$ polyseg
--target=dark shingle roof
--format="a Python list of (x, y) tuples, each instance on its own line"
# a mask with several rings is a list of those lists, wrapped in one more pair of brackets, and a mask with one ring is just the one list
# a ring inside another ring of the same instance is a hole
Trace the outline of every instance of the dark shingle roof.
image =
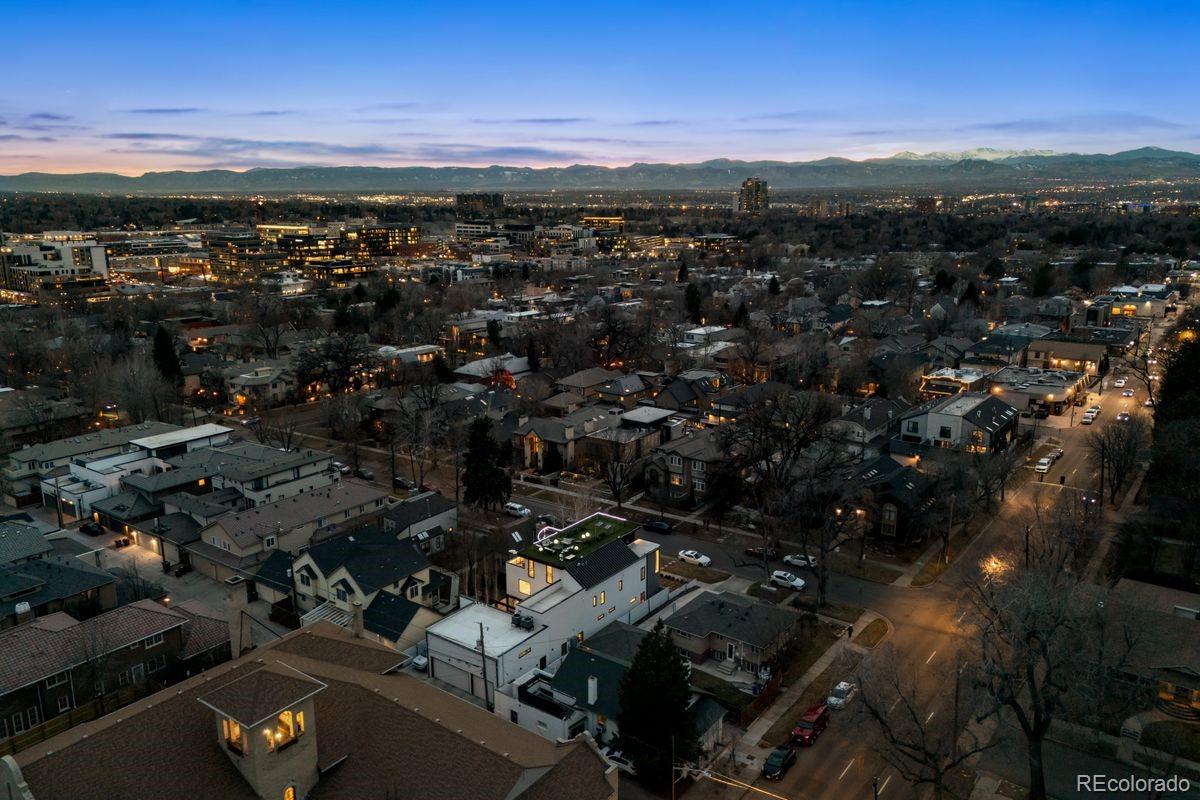
[[(88, 567), (77, 560), (69, 566), (54, 559), (39, 559), (0, 569), (0, 606), (0, 618), (14, 613), (17, 602), (28, 602), (33, 610), (50, 603), (70, 598), (92, 589), (97, 589), (116, 581), (113, 576), (101, 570)], [(35, 588), (37, 590), (12, 597), (16, 592)]]
[(454, 501), (434, 492), (428, 492), (391, 507), (383, 516), (394, 523), (398, 529), (405, 529), (420, 522), (451, 510), (457, 505)]
[(421, 607), (404, 597), (386, 592), (379, 592), (364, 611), (363, 616), (364, 627), (368, 630), (392, 641), (399, 639)]
[(272, 550), (265, 561), (260, 564), (254, 578), (257, 583), (265, 584), (276, 590), (290, 592), (293, 588), (291, 573), (293, 558), (289, 552), (278, 550)]
[(614, 540), (579, 559), (569, 563), (564, 569), (585, 589), (591, 588), (625, 568), (637, 562), (639, 558), (623, 540)]
[(308, 554), (324, 575), (329, 576), (340, 567), (344, 567), (357, 584), (366, 592), (393, 585), (429, 566), (429, 560), (411, 539), (399, 540), (388, 534), (370, 534), (334, 538), (310, 548)]
[(250, 728), (323, 689), (325, 685), (299, 672), (279, 665), (264, 667), (198, 698), (200, 702)]
[(53, 547), (46, 539), (39, 529), (31, 525), (13, 521), (0, 522), (0, 564), (6, 564), (42, 555), (51, 551)]
[(713, 633), (754, 646), (767, 648), (795, 626), (799, 618), (797, 614), (774, 605), (731, 593), (709, 593), (689, 603), (664, 621), (667, 627), (699, 637), (706, 637)]
[[(574, 697), (576, 706), (594, 711), (614, 719), (620, 714), (619, 683), (627, 668), (627, 664), (590, 651), (585, 647), (575, 647), (570, 650), (550, 682), (552, 687)], [(588, 704), (588, 677), (597, 678), (597, 698), (595, 703)]]

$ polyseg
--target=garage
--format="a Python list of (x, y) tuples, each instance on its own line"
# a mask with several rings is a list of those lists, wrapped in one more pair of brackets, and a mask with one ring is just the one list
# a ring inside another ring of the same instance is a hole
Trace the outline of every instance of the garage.
[(430, 659), (430, 672), (431, 676), (467, 693), (475, 694), (474, 688), (475, 676), (462, 668), (435, 657)]

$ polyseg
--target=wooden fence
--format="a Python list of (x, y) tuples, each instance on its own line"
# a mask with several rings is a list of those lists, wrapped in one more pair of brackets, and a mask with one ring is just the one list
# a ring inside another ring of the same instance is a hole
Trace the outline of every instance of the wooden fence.
[(13, 754), (36, 745), (77, 725), (94, 720), (105, 714), (111, 713), (156, 691), (161, 687), (149, 684), (143, 684), (124, 688), (80, 706), (0, 742), (0, 756)]

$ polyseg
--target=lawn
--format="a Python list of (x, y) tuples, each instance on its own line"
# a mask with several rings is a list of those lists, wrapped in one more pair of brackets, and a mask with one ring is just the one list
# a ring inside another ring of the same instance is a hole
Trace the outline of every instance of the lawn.
[(815, 596), (799, 594), (792, 599), (793, 605), (800, 610), (818, 614), (840, 620), (850, 624), (856, 621), (862, 614), (864, 609), (856, 605), (827, 602), (824, 606), (818, 607)]
[(730, 577), (729, 573), (709, 567), (703, 567), (679, 561), (674, 561), (664, 565), (663, 570), (670, 573), (690, 580), (694, 579), (704, 583), (718, 583)]
[(888, 624), (882, 619), (875, 619), (854, 637), (854, 642), (868, 648), (873, 648), (880, 642), (887, 633), (889, 629)]
[(1144, 728), (1139, 743), (1148, 748), (1159, 750), (1193, 761), (1200, 762), (1200, 723), (1192, 723), (1181, 721), (1170, 720), (1151, 723)]
[(801, 629), (795, 639), (791, 650), (787, 655), (787, 665), (782, 683), (786, 687), (801, 679), (815, 661), (831, 647), (842, 635), (841, 627), (817, 619), (807, 618), (801, 624)]
[[(951, 562), (955, 559), (978, 534), (987, 522), (993, 518), (991, 514), (977, 513), (951, 537), (949, 549)], [(913, 579), (912, 586), (921, 587), (931, 584), (945, 571), (949, 564), (942, 559), (939, 551), (926, 563)]]
[(901, 575), (903, 571), (874, 560), (868, 558), (860, 563), (857, 555), (846, 553), (829, 553), (829, 566), (832, 571), (870, 581), (883, 584), (891, 584)]
[(861, 659), (860, 655), (852, 651), (846, 651), (814, 679), (797, 700), (764, 735), (762, 742), (767, 745), (778, 746), (788, 741), (797, 722), (807, 709), (825, 699), (834, 685), (854, 673)]

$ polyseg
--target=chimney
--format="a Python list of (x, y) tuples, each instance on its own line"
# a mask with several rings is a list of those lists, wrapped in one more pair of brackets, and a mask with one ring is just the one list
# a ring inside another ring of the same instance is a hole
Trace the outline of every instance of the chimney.
[(587, 699), (588, 705), (594, 706), (597, 701), (598, 693), (598, 680), (596, 676), (589, 675), (587, 679)]
[(249, 618), (246, 613), (246, 590), (244, 578), (236, 575), (225, 580), (226, 593), (225, 602), (230, 635), (230, 646), (232, 658), (237, 658), (253, 647)]
[(868, 402), (864, 404), (863, 411), (863, 415), (864, 421), (870, 422), (871, 416), (871, 404), (869, 400)]
[(364, 638), (364, 622), (363, 607), (361, 601), (355, 600), (352, 604), (352, 628), (355, 638)]

